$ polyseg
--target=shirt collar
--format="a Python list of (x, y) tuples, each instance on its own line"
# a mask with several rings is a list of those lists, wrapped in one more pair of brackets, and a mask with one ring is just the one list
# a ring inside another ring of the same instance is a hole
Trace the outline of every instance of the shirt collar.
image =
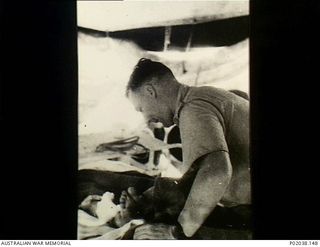
[(186, 102), (188, 94), (190, 87), (186, 85), (182, 84), (182, 85), (179, 89), (176, 103), (174, 116), (173, 119), (174, 124), (179, 125), (179, 115), (182, 108)]

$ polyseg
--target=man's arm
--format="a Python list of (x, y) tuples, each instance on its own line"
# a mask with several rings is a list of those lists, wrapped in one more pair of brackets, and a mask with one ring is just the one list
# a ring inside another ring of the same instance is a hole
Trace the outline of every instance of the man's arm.
[(232, 173), (232, 168), (228, 153), (224, 151), (215, 151), (204, 156), (197, 161), (200, 167), (196, 176), (184, 207), (180, 214), (178, 220), (183, 230), (184, 234), (188, 237), (193, 236), (216, 206), (223, 196), (230, 182)]
[[(209, 215), (223, 196), (229, 184), (232, 173), (232, 169), (228, 151), (228, 146), (226, 142), (223, 118), (218, 110), (214, 111), (211, 106), (207, 106), (202, 102), (194, 102), (190, 105), (185, 106), (180, 113), (179, 124), (182, 142), (183, 154), (183, 166), (181, 170), (187, 172), (194, 163), (199, 167), (186, 202), (183, 209), (180, 214), (178, 220), (184, 233), (188, 237), (193, 236)], [(175, 226), (160, 226), (148, 224), (142, 227), (138, 227), (135, 232), (134, 239), (167, 239), (171, 236), (175, 236), (174, 232)], [(212, 108), (209, 112), (205, 109)]]
[[(232, 171), (228, 153), (224, 151), (217, 151), (205, 155), (197, 161), (200, 167), (196, 176), (190, 192), (184, 207), (180, 214), (178, 221), (182, 227), (183, 233), (186, 237), (192, 237), (203, 223), (209, 214), (210, 214), (222, 197), (231, 179)], [(136, 229), (134, 235), (134, 239), (179, 239), (179, 230), (175, 235), (176, 226), (161, 224), (146, 224)]]

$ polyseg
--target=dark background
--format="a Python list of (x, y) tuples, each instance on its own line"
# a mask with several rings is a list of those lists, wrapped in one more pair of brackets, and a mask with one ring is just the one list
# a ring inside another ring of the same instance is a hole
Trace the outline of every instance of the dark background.
[[(1, 1), (0, 12), (1, 63), (0, 72), (0, 121), (1, 125), (0, 184), (1, 207), (0, 212), (0, 239), (76, 239), (77, 227), (76, 179), (77, 163), (77, 94), (78, 90), (76, 4), (72, 2), (44, 1), (34, 3), (30, 1), (22, 3)], [(251, 5), (250, 32), (251, 104), (251, 125), (253, 188), (255, 226), (254, 237), (258, 239), (319, 239), (318, 178), (317, 169), (319, 165), (317, 136), (319, 127), (318, 116), (319, 95), (316, 87), (319, 82), (318, 74), (319, 68), (319, 42), (317, 25), (320, 9), (318, 1), (291, 1), (288, 5), (282, 2), (260, 1), (252, 1)]]

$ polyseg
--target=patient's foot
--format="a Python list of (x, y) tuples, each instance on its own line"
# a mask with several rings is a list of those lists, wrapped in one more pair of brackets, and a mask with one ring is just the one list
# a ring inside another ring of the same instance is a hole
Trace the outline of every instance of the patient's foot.
[(136, 191), (133, 187), (129, 187), (127, 191), (123, 191), (121, 195), (119, 200), (120, 204), (122, 210), (118, 213), (114, 219), (114, 224), (119, 227), (123, 226), (125, 224), (134, 218), (136, 218), (134, 216), (138, 214), (137, 209), (137, 201), (139, 200), (139, 196)]
[(139, 196), (136, 191), (133, 187), (129, 187), (127, 191), (123, 191), (121, 195), (119, 200), (121, 208), (129, 210), (133, 210), (137, 205), (136, 205), (139, 199)]

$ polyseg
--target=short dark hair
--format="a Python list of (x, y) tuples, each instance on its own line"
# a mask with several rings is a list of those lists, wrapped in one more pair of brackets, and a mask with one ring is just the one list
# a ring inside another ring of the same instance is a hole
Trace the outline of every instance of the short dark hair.
[(134, 91), (141, 87), (144, 83), (153, 79), (156, 79), (157, 82), (162, 81), (160, 80), (166, 77), (166, 78), (175, 79), (175, 78), (172, 72), (168, 67), (163, 64), (159, 62), (155, 62), (149, 59), (143, 58), (141, 58), (138, 62), (134, 69), (134, 70), (131, 75), (126, 89), (126, 96), (128, 97), (129, 90), (130, 91)]

